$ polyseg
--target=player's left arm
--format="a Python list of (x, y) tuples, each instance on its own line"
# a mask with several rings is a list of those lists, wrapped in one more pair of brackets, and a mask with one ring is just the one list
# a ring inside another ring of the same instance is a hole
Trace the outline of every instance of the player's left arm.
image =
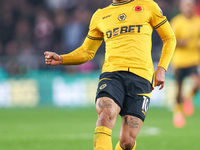
[(167, 69), (168, 67), (174, 52), (176, 45), (176, 39), (173, 31), (168, 21), (160, 27), (156, 29), (156, 30), (161, 38), (163, 42), (163, 45), (161, 57), (159, 62), (158, 66), (163, 67), (167, 72)]
[(161, 89), (164, 87), (165, 79), (165, 72), (166, 72), (173, 55), (176, 45), (176, 40), (175, 35), (166, 17), (164, 16), (163, 15), (161, 10), (158, 5), (154, 2), (152, 2), (152, 14), (151, 23), (152, 25), (156, 30), (161, 38), (163, 42), (163, 45), (161, 57), (156, 71), (155, 74), (155, 86), (160, 86), (160, 90)]
[(158, 89), (162, 89), (164, 87), (165, 79), (165, 72), (166, 72), (172, 58), (176, 45), (176, 39), (171, 27), (168, 21), (167, 22), (163, 24), (163, 25), (156, 29), (156, 30), (161, 38), (163, 42), (163, 45), (161, 57), (156, 71), (155, 74), (155, 86), (162, 86)]

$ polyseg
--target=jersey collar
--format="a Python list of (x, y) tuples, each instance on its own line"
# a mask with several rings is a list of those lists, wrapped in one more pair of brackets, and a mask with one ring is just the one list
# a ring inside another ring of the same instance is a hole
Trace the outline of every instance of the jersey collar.
[(112, 6), (117, 6), (127, 4), (135, 0), (130, 0), (132, 1), (127, 1), (116, 3), (112, 3)]

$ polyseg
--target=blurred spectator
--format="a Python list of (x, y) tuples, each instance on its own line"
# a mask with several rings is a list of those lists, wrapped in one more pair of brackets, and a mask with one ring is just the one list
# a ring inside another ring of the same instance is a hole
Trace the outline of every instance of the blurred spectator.
[(47, 6), (48, 7), (53, 10), (68, 9), (72, 8), (73, 7), (77, 4), (78, 0), (45, 0), (45, 2)]
[(63, 48), (64, 50), (63, 45), (63, 30), (67, 22), (68, 18), (66, 11), (63, 9), (59, 10), (56, 10), (54, 14), (54, 24), (55, 26), (53, 38), (54, 45), (53, 49), (57, 51), (55, 52), (62, 54), (60, 53), (64, 53)]
[(45, 50), (47, 50), (51, 49), (53, 40), (54, 25), (48, 13), (48, 12), (43, 9), (41, 9), (36, 15), (36, 19), (34, 33), (35, 35), (36, 45), (38, 49), (39, 54)]
[(31, 27), (28, 21), (26, 20), (28, 19), (20, 19), (17, 23), (15, 27), (14, 36), (13, 36), (15, 40), (19, 43), (22, 43), (24, 41), (31, 41), (32, 39), (32, 32)]
[(6, 44), (5, 49), (5, 57), (4, 57), (5, 59), (3, 60), (5, 64), (5, 68), (7, 72), (11, 75), (17, 75), (18, 73), (19, 65), (17, 63), (16, 57), (19, 51), (17, 42), (15, 40), (11, 40), (13, 41), (10, 41)]
[(6, 44), (5, 49), (5, 53), (8, 57), (9, 56), (15, 57), (17, 55), (19, 51), (18, 47), (18, 43), (14, 40), (13, 40), (11, 41), (10, 41)]
[(66, 53), (71, 52), (73, 50), (79, 47), (80, 46), (87, 35), (89, 21), (91, 16), (87, 9), (83, 7), (79, 7), (79, 9), (75, 9), (70, 17), (68, 22), (64, 28), (63, 33), (64, 34), (63, 39), (64, 43), (63, 41), (65, 52)]
[(25, 72), (29, 71), (33, 69), (35, 70), (39, 69), (39, 59), (36, 54), (36, 52), (32, 45), (33, 44), (29, 42), (31, 41), (25, 41), (21, 43), (19, 48), (20, 50), (20, 51), (17, 58), (17, 62), (19, 63), (20, 69), (24, 71)]
[(3, 1), (0, 9), (1, 14), (0, 19), (0, 39), (4, 47), (9, 41), (11, 41), (13, 39), (14, 33), (13, 34), (16, 22), (14, 20), (12, 5), (9, 4), (9, 1)]
[(195, 8), (195, 12), (199, 15), (200, 15), (200, 0), (197, 0)]

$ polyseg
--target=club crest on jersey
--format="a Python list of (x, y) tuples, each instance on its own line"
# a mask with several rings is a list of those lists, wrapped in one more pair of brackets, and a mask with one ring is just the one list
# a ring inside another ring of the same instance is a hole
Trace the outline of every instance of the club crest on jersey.
[(120, 21), (124, 21), (126, 19), (126, 15), (123, 13), (124, 14), (120, 14), (118, 17), (119, 22)]
[(142, 6), (137, 6), (132, 9), (136, 12), (142, 12), (144, 10)]

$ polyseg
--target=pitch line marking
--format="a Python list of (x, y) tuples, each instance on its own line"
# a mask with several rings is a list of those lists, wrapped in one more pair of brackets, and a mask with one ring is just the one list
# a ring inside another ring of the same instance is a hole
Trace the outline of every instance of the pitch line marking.
[[(141, 129), (141, 130), (138, 136), (152, 136), (159, 135), (161, 133), (161, 129), (157, 127), (145, 126)], [(72, 134), (68, 134), (64, 136), (66, 139), (71, 140), (89, 140), (93, 138), (93, 133), (70, 133)], [(116, 131), (112, 133), (112, 137), (114, 138), (118, 138), (119, 136), (119, 132), (116, 132)]]

